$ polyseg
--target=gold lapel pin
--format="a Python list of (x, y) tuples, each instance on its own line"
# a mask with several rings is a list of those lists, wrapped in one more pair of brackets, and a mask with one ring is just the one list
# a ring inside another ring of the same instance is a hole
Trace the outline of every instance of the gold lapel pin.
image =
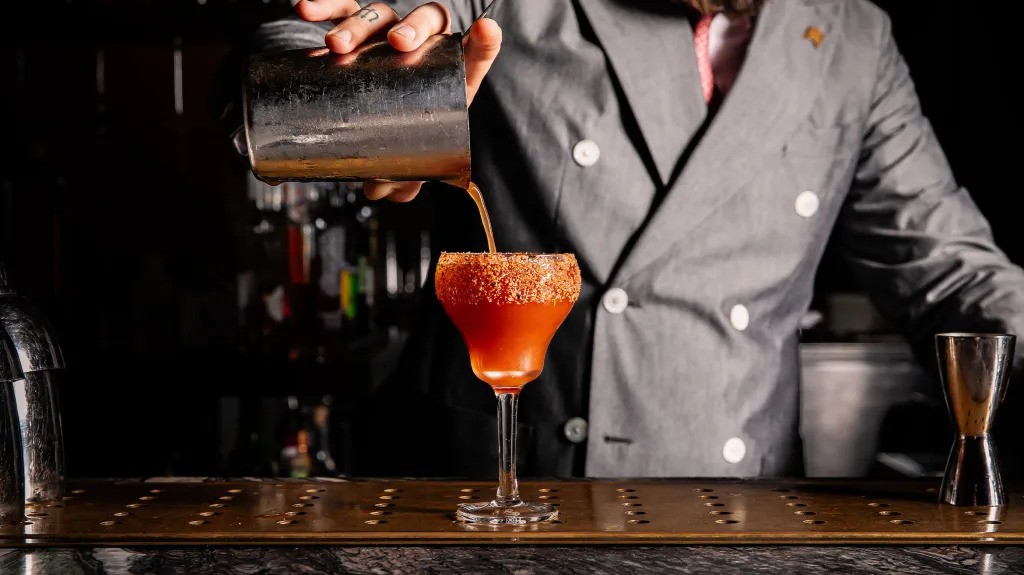
[(818, 48), (825, 38), (824, 32), (819, 28), (812, 26), (808, 26), (805, 31), (803, 37), (811, 42), (815, 48)]

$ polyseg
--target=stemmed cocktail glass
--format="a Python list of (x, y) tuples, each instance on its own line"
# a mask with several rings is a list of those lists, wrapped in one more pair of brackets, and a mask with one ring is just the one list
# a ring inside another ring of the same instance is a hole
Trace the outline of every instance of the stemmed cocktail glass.
[(458, 253), (442, 252), (439, 257), (435, 277), (435, 288), (439, 301), (462, 335), (467, 346), (473, 371), (477, 377), (492, 387), (498, 400), (499, 463), (497, 492), (494, 500), (484, 503), (459, 505), (456, 517), (465, 522), (491, 524), (522, 524), (554, 519), (558, 510), (549, 504), (521, 500), (516, 475), (516, 427), (518, 395), (523, 387), (540, 375), (549, 343), (578, 298), (580, 289), (580, 270), (573, 254), (483, 253)]

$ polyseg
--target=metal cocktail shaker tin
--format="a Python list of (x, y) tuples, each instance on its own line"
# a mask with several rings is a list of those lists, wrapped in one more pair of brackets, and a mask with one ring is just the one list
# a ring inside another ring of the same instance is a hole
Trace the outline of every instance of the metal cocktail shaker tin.
[(243, 96), (243, 118), (248, 156), (253, 173), (260, 180), (273, 184), (285, 181), (406, 181), (437, 180), (467, 187), (470, 175), (470, 142), (465, 67), (461, 34), (431, 36), (419, 49), (404, 54), (383, 41), (367, 44), (347, 55), (332, 53), (325, 48), (251, 54)]

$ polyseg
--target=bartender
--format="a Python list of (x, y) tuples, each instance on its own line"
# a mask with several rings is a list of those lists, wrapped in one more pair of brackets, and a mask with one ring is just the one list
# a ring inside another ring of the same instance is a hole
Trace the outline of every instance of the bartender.
[[(432, 34), (464, 30), (473, 150), (472, 172), (488, 203), (499, 251), (573, 252), (581, 265), (584, 283), (579, 301), (552, 341), (543, 374), (521, 396), (520, 475), (542, 476), (746, 477), (800, 474), (798, 326), (813, 299), (815, 274), (829, 239), (834, 237), (847, 265), (887, 319), (902, 330), (926, 369), (934, 372), (934, 334), (943, 330), (1024, 333), (1024, 273), (995, 245), (987, 222), (953, 174), (923, 111), (885, 13), (866, 0), (632, 0), (506, 0), (478, 22), (482, 0), (454, 0), (417, 6), (417, 0), (359, 5), (353, 0), (299, 0), (295, 17), (262, 25), (253, 38), (252, 50), (326, 46), (347, 54), (372, 36), (384, 35), (397, 50), (413, 50)], [(493, 475), (496, 442), (493, 394), (472, 375), (464, 342), (436, 300), (429, 277), (418, 316), (398, 367), (360, 416), (355, 469), (359, 474), (481, 477)], [(367, 197), (407, 202), (428, 193), (434, 207), (433, 252), (487, 250), (474, 206), (467, 194), (439, 183), (367, 184)], [(237, 104), (225, 98), (226, 122), (238, 128)], [(1018, 346), (1016, 368), (1024, 367), (1024, 346)]]

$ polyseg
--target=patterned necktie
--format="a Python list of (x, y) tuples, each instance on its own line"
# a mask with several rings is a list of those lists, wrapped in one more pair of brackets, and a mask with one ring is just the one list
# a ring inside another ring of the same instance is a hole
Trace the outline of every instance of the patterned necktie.
[(700, 77), (703, 94), (706, 103), (710, 102), (714, 88), (714, 82), (713, 73), (709, 49), (710, 37), (710, 29), (713, 16), (705, 14), (700, 18), (695, 27), (694, 32), (695, 46)]

